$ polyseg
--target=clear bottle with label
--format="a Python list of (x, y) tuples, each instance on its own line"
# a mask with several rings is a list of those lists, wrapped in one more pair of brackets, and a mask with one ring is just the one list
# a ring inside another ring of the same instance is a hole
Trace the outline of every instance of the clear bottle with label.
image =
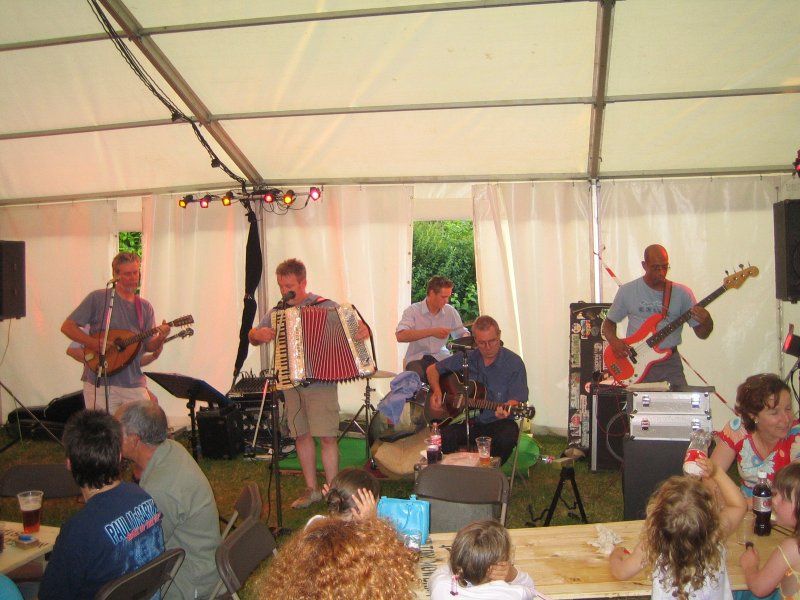
[(754, 526), (754, 533), (759, 536), (768, 536), (771, 531), (772, 496), (771, 485), (766, 472), (758, 471), (758, 483), (753, 487), (753, 511), (755, 515)]
[(708, 458), (708, 451), (712, 438), (712, 433), (702, 430), (697, 430), (692, 432), (685, 456), (683, 466), (683, 472), (686, 474), (701, 477), (703, 472), (696, 460), (701, 457)]

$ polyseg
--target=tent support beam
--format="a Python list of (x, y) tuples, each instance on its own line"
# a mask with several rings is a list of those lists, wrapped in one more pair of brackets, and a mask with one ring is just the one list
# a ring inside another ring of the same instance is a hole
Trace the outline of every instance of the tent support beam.
[(255, 167), (239, 148), (220, 123), (212, 120), (210, 111), (155, 42), (148, 36), (141, 36), (141, 25), (121, 0), (99, 0), (122, 28), (127, 36), (139, 49), (186, 105), (199, 122), (217, 142), (234, 163), (253, 184), (264, 181)]
[(598, 176), (601, 157), (602, 138), (607, 86), (609, 54), (614, 7), (616, 0), (598, 0), (597, 7), (597, 20), (592, 95), (593, 99), (590, 126), (587, 172), (590, 179), (596, 180)]

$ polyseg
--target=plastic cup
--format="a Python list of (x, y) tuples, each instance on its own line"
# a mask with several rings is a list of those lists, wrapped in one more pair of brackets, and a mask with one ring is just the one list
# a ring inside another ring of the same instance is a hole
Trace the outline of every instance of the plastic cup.
[(476, 443), (478, 451), (479, 461), (479, 466), (490, 466), (491, 460), (491, 437), (485, 436), (476, 437)]
[(752, 511), (748, 511), (745, 515), (740, 524), (737, 534), (737, 542), (743, 545), (749, 541), (753, 541), (754, 537), (754, 524), (755, 516)]
[(40, 527), (43, 491), (35, 490), (31, 490), (18, 493), (17, 496), (21, 512), (22, 512), (23, 530), (24, 533), (35, 533), (39, 531)]

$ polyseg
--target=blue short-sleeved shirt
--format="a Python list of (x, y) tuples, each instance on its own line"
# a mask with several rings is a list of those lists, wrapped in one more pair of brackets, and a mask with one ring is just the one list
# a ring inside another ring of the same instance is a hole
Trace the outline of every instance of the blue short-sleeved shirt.
[[(620, 286), (607, 315), (608, 319), (615, 323), (620, 323), (623, 319), (628, 318), (626, 338), (636, 333), (644, 322), (652, 316), (661, 313), (663, 305), (663, 292), (652, 288), (646, 284), (642, 277)], [(691, 290), (686, 286), (673, 282), (671, 297), (667, 316), (657, 326), (658, 331), (673, 321), (689, 310), (697, 303)], [(659, 346), (663, 349), (674, 348), (681, 343), (682, 326), (665, 338)], [(691, 318), (687, 323), (692, 327), (698, 326), (698, 322)]]
[[(516, 400), (524, 404), (528, 403), (528, 391), (526, 369), (523, 361), (518, 355), (502, 346), (497, 357), (491, 365), (486, 366), (478, 349), (473, 350), (468, 353), (468, 360), (471, 378), (485, 386), (487, 391), (487, 399), (496, 403), (504, 403), (510, 400)], [(462, 367), (462, 355), (458, 353), (436, 364), (437, 371), (442, 375), (451, 372), (461, 373)], [(493, 409), (485, 409), (480, 412), (477, 421), (481, 423), (487, 423), (497, 420)]]
[(428, 308), (427, 303), (424, 298), (422, 301), (414, 303), (404, 310), (402, 317), (397, 326), (396, 331), (427, 329), (439, 327), (450, 329), (449, 339), (442, 339), (432, 336), (409, 342), (404, 361), (404, 366), (410, 362), (421, 358), (425, 355), (432, 355), (438, 360), (442, 360), (451, 354), (445, 345), (450, 338), (457, 339), (470, 334), (464, 326), (461, 318), (457, 310), (449, 304), (445, 304), (439, 312), (433, 315)]

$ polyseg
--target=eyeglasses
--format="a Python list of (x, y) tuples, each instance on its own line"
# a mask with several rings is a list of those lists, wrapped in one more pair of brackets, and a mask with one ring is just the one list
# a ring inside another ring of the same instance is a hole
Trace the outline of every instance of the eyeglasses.
[(665, 264), (667, 265), (648, 265), (648, 269), (654, 271), (662, 271), (667, 272), (670, 268), (670, 264)]
[(501, 339), (497, 338), (496, 338), (488, 340), (475, 342), (477, 346), (483, 348), (487, 348), (495, 346), (499, 344)]

